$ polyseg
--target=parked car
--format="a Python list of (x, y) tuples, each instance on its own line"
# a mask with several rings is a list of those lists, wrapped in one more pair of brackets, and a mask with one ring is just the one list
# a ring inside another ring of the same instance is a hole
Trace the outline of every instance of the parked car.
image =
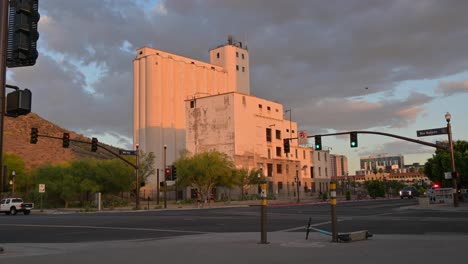
[(22, 199), (20, 198), (5, 198), (0, 201), (0, 212), (2, 212), (8, 215), (16, 215), (18, 211), (19, 212), (23, 212), (25, 215), (29, 215), (34, 205), (33, 203), (24, 203)]
[(399, 192), (400, 196), (401, 199), (405, 198), (412, 199), (419, 196), (419, 192), (415, 187), (411, 186), (406, 186)]

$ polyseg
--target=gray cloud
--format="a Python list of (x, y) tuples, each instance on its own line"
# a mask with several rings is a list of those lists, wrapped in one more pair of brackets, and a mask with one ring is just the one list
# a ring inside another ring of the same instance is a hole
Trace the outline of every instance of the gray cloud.
[(409, 97), (402, 100), (382, 100), (377, 103), (372, 103), (362, 100), (358, 100), (343, 98), (327, 98), (316, 101), (312, 101), (305, 105), (295, 109), (294, 115), (300, 124), (305, 124), (304, 128), (309, 131), (318, 132), (323, 132), (323, 128), (331, 128), (337, 130), (363, 130), (367, 128), (378, 127), (388, 128), (397, 127), (404, 127), (415, 120), (423, 111), (423, 105), (429, 102), (434, 98), (420, 93), (412, 93)]
[(468, 79), (467, 81), (453, 82), (440, 82), (437, 91), (447, 96), (448, 96), (459, 93), (467, 93), (468, 91)]
[[(242, 1), (193, 0), (195, 1), (169, 0), (149, 6), (147, 1), (120, 0), (116, 1), (83, 0), (79, 1), (41, 0), (40, 47), (51, 54), (58, 54), (64, 59), (58, 62), (55, 56), (40, 55), (37, 65), (31, 68), (13, 69), (9, 75), (19, 86), (27, 86), (34, 92), (33, 108), (41, 115), (67, 128), (126, 137), (132, 136), (133, 59), (135, 55), (122, 49), (123, 45), (131, 51), (146, 45), (201, 60), (208, 61), (208, 49), (224, 42), (228, 34), (232, 34), (248, 45), (251, 56), (252, 93), (257, 96), (280, 102), (294, 110), (294, 117), (302, 126), (316, 130), (330, 129), (335, 130), (378, 127), (403, 127), (423, 112), (423, 106), (433, 98), (420, 94), (413, 94), (409, 98), (398, 100), (383, 99), (375, 104), (353, 99), (367, 94), (363, 87), (372, 87), (372, 93), (386, 91), (390, 93), (395, 85), (404, 80), (431, 79), (468, 70), (468, 60), (459, 54), (468, 54), (466, 42), (468, 18), (465, 13), (468, 8), (468, 1), (447, 0), (399, 1), (374, 0), (322, 1), (299, 0), (283, 1), (260, 0)], [(92, 84), (76, 64), (85, 66), (95, 64), (103, 70), (103, 76)], [(441, 84), (440, 90), (446, 94), (457, 89)], [(96, 94), (90, 94), (84, 89), (87, 85), (92, 87)], [(325, 118), (319, 113), (328, 113)]]
[(374, 148), (367, 149), (364, 151), (359, 152), (359, 156), (364, 156), (375, 155), (376, 153), (383, 154), (385, 153), (391, 155), (417, 154), (433, 154), (436, 150), (433, 148), (417, 144), (399, 140), (400, 141), (395, 141), (384, 143)]

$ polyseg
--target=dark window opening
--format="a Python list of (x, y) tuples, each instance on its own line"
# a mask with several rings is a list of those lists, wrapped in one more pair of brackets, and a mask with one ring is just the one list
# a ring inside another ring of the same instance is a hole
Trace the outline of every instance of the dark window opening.
[(272, 137), (271, 133), (272, 135), (272, 130), (270, 128), (266, 128), (266, 140), (267, 142), (271, 142), (272, 141)]
[(190, 101), (190, 108), (195, 108), (195, 100), (191, 100), (193, 101)]
[(268, 177), (272, 177), (273, 165), (274, 164), (268, 163), (267, 166), (267, 175)]
[(278, 174), (282, 174), (282, 164), (277, 164), (276, 168), (277, 166), (277, 172)]

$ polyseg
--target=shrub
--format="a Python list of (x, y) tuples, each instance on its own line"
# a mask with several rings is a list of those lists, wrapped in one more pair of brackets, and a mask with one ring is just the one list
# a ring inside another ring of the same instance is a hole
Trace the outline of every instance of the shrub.
[(351, 200), (351, 195), (350, 191), (347, 191), (346, 194), (346, 200)]
[(322, 194), (322, 200), (325, 201), (328, 199), (328, 195), (326, 192)]

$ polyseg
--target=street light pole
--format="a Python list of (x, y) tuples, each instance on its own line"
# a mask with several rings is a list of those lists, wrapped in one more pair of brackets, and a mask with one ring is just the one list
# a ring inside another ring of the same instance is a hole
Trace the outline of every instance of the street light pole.
[(451, 160), (452, 172), (452, 179), (454, 192), (453, 195), (453, 203), (454, 207), (458, 207), (457, 186), (457, 179), (455, 162), (454, 155), (454, 151), (452, 137), (451, 125), (450, 123), (451, 119), (451, 115), (448, 111), (445, 115), (445, 118), (447, 122), (447, 127), (448, 139), (449, 143)]
[(140, 189), (139, 172), (139, 146), (140, 145), (136, 144), (136, 181), (136, 204), (135, 209), (137, 210), (139, 209), (140, 201)]
[(299, 166), (297, 164), (296, 166), (296, 174), (295, 178), (296, 180), (297, 196), (297, 203), (301, 202), (300, 201), (299, 190), (300, 192), (299, 185), (299, 178), (298, 174), (299, 170)]
[(167, 208), (167, 182), (165, 170), (166, 170), (166, 155), (167, 145), (164, 145), (163, 163), (164, 173), (164, 181), (163, 179), (164, 185), (163, 185), (164, 187), (164, 208)]
[(267, 196), (266, 181), (263, 176), (263, 166), (264, 165), (260, 164), (260, 171), (258, 175), (258, 176), (260, 180), (259, 182), (261, 187), (261, 207), (260, 205), (261, 211), (261, 217), (260, 221), (261, 233), (261, 239), (260, 244), (268, 244), (267, 239)]
[(4, 121), (5, 103), (6, 105), (5, 99), (6, 71), (6, 66), (8, 29), (8, 14), (9, 0), (0, 0), (0, 108), (1, 106), (0, 113), (0, 178), (7, 177), (5, 173), (3, 159), (3, 147), (4, 139), (3, 141), (4, 129)]
[(160, 184), (160, 180), (159, 173), (160, 171), (158, 167), (156, 171), (157, 173), (157, 183), (156, 190), (157, 194), (156, 197), (157, 205), (159, 205), (159, 200), (160, 188), (159, 190)]

